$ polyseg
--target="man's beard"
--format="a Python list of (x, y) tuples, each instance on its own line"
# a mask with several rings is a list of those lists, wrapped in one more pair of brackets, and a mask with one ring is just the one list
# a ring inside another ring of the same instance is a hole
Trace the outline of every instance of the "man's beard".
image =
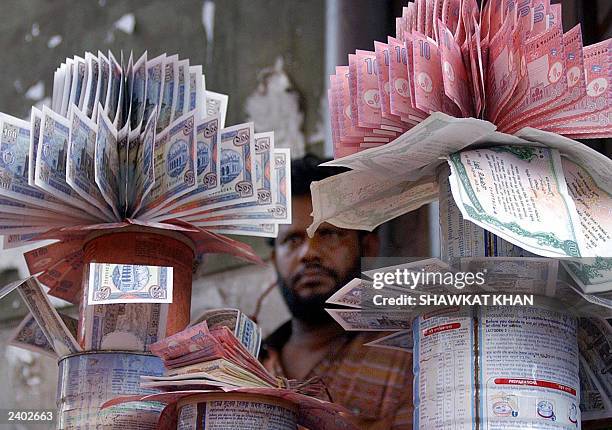
[(358, 257), (345, 277), (341, 278), (335, 270), (325, 267), (318, 263), (311, 263), (306, 265), (306, 268), (316, 268), (326, 272), (334, 281), (334, 288), (327, 293), (312, 294), (305, 298), (296, 293), (292, 288), (299, 278), (299, 274), (288, 281), (283, 279), (277, 271), (278, 284), (283, 298), (293, 317), (308, 324), (317, 325), (321, 325), (332, 321), (333, 319), (325, 310), (327, 300), (337, 291), (353, 279), (360, 277), (360, 260)]

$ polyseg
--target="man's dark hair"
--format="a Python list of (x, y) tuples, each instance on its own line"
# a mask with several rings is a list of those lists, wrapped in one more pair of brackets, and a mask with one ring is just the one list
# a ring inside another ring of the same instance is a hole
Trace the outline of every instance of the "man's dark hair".
[(320, 167), (319, 165), (331, 160), (321, 158), (313, 154), (307, 154), (300, 158), (292, 160), (291, 165), (291, 190), (293, 196), (299, 196), (310, 195), (310, 184), (315, 181), (319, 181), (334, 175), (347, 171), (348, 169), (336, 167)]

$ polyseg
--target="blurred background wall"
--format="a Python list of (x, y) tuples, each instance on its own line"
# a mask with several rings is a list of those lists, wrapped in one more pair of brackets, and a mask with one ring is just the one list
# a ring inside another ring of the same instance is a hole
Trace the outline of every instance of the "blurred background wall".
[[(307, 151), (331, 156), (326, 100), (327, 75), (338, 65), (346, 64), (348, 53), (358, 49), (372, 49), (372, 40), (386, 40), (386, 35), (394, 33), (394, 17), (399, 16), (406, 0), (177, 0), (173, 1), (65, 0), (4, 0), (0, 17), (0, 50), (3, 54), (0, 70), (0, 111), (20, 117), (29, 117), (29, 106), (48, 103), (51, 93), (53, 72), (65, 58), (91, 51), (134, 52), (137, 57), (146, 49), (150, 59), (166, 51), (204, 66), (207, 89), (230, 95), (227, 125), (254, 119), (257, 131), (275, 130), (277, 147), (291, 147), (295, 156)], [(12, 295), (0, 303), (0, 379), (13, 388), (0, 390), (0, 407), (54, 408), (57, 366), (54, 360), (7, 346), (8, 337), (27, 312), (18, 296)], [(195, 276), (192, 315), (193, 320), (205, 309), (217, 307), (238, 307), (250, 315), (254, 312), (260, 296), (276, 279), (270, 265), (262, 267), (246, 265), (230, 257), (211, 255)], [(399, 218), (380, 228), (384, 256), (436, 256), (437, 217), (433, 205)], [(565, 30), (582, 21), (585, 45), (611, 36), (612, 4), (609, 0), (571, 0), (563, 2)], [(259, 321), (266, 334), (289, 317), (280, 296), (274, 289), (261, 304)], [(0, 251), (0, 286), (27, 274), (21, 249)], [(264, 241), (238, 237), (252, 245), (264, 258), (269, 259), (269, 249)], [(593, 143), (597, 149), (610, 152), (609, 141)], [(75, 314), (76, 309), (66, 308), (64, 312)]]

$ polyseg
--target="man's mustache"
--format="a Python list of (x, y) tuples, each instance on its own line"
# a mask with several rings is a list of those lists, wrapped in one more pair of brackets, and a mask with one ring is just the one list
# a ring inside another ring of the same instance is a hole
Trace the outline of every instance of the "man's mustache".
[(338, 274), (333, 269), (326, 267), (321, 264), (317, 263), (308, 263), (303, 266), (298, 272), (291, 277), (291, 283), (294, 284), (298, 282), (305, 274), (306, 270), (316, 270), (320, 271), (329, 276), (334, 280), (338, 280)]

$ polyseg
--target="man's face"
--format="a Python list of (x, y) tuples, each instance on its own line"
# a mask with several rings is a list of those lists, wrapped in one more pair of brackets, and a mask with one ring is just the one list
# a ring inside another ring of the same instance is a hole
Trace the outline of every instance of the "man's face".
[(358, 277), (361, 253), (358, 231), (342, 229), (326, 223), (319, 227), (312, 239), (307, 236), (306, 229), (311, 223), (312, 202), (309, 196), (302, 196), (292, 199), (292, 225), (280, 225), (274, 252), (274, 261), (282, 294), (293, 316), (304, 321), (314, 322), (326, 320), (327, 314), (324, 310), (325, 301), (336, 291), (353, 278)]

